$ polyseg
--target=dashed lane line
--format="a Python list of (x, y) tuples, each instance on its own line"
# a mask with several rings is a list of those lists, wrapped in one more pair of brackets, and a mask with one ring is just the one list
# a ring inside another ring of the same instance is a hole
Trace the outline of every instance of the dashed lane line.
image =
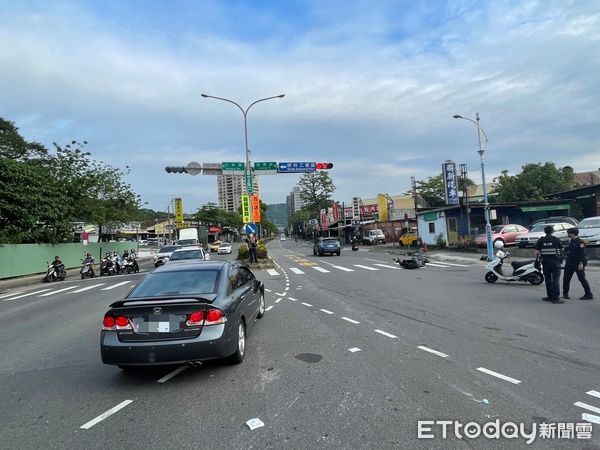
[(387, 268), (396, 270), (400, 270), (400, 268), (398, 267), (386, 264), (382, 264), (376, 263), (375, 266)]
[(425, 346), (418, 346), (417, 348), (435, 355), (443, 358), (447, 358), (448, 356), (447, 354), (443, 353)]
[(520, 384), (521, 382), (522, 381), (516, 379), (482, 367), (478, 367), (480, 368), (475, 369), (481, 372), (495, 377), (509, 382), (515, 384)]
[(315, 266), (312, 268), (322, 273), (330, 273), (330, 271), (319, 266)]
[(321, 309), (319, 310), (327, 314), (331, 315), (335, 314), (333, 312), (325, 309)]
[(577, 402), (573, 405), (584, 409), (586, 409), (595, 413), (600, 414), (600, 408), (581, 402)]
[(0, 299), (10, 297), (15, 296), (21, 293), (22, 292), (15, 292), (11, 293), (2, 295), (0, 295)]
[(269, 311), (275, 307), (272, 305), (271, 305), (265, 309), (265, 311)]
[(288, 299), (294, 302), (297, 302), (298, 300), (294, 298), (290, 297), (288, 297)]
[(276, 300), (275, 299), (275, 303), (279, 303), (283, 298), (284, 297), (281, 297)]
[(361, 350), (361, 349), (357, 347), (354, 347), (347, 350), (351, 352), (351, 353), (360, 352)]
[(105, 285), (105, 283), (100, 283), (98, 284), (97, 284), (82, 288), (71, 292), (72, 293), (78, 293), (87, 291), (95, 288), (101, 286)]
[(268, 268), (267, 273), (269, 273), (269, 275), (274, 276), (276, 276), (280, 274), (274, 269), (269, 269)]
[(600, 392), (593, 390), (586, 392), (586, 394), (597, 398), (600, 398)]
[(355, 264), (354, 267), (358, 267), (366, 270), (375, 271), (379, 270), (379, 269), (368, 266), (361, 265)]
[(104, 291), (108, 290), (111, 290), (124, 285), (131, 283), (131, 281), (126, 281), (124, 282), (118, 283), (114, 285), (109, 286), (105, 288), (100, 289)]
[(70, 290), (78, 288), (80, 286), (73, 286), (69, 287), (46, 293), (43, 294), (38, 297), (45, 297), (56, 294), (64, 292)]
[(313, 305), (308, 303), (302, 302), (301, 304), (308, 307), (312, 307)]
[(98, 423), (104, 420), (117, 412), (133, 402), (133, 400), (126, 400), (98, 416), (80, 427), (82, 429), (88, 429), (92, 427)]
[(437, 261), (436, 259), (436, 263), (437, 263), (449, 266), (464, 267), (472, 267), (469, 265), (455, 263), (451, 263), (443, 261)]
[(273, 292), (269, 289), (267, 288), (263, 289), (267, 292), (270, 292), (268, 293)]
[(377, 329), (374, 330), (374, 331), (382, 335), (393, 339), (398, 337), (390, 333)]
[(354, 324), (360, 324), (360, 322), (346, 317), (341, 317), (341, 319), (351, 323)]
[(174, 370), (157, 381), (159, 383), (164, 383), (178, 374), (187, 369), (188, 366), (183, 365)]
[(49, 291), (50, 289), (51, 288), (48, 288), (40, 290), (37, 291), (19, 295), (15, 297), (7, 298), (3, 299), (3, 301), (11, 301), (15, 300), (34, 295)]

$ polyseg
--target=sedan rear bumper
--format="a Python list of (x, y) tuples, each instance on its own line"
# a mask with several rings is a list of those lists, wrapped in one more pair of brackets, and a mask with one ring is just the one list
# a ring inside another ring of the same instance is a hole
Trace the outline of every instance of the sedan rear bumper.
[(228, 357), (236, 351), (238, 343), (235, 336), (227, 336), (226, 329), (226, 324), (205, 327), (197, 338), (165, 341), (126, 342), (120, 341), (116, 331), (101, 331), (101, 355), (103, 364), (122, 365), (148, 365), (177, 364), (192, 361), (204, 361)]

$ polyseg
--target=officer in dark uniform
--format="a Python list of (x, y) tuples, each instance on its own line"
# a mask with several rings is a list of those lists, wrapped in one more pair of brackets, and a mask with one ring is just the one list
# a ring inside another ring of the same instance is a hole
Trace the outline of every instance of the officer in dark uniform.
[(542, 298), (545, 301), (549, 301), (553, 303), (564, 303), (559, 297), (560, 291), (560, 280), (562, 253), (562, 244), (559, 238), (552, 235), (554, 230), (552, 226), (547, 226), (543, 230), (547, 234), (539, 239), (535, 246), (536, 252), (536, 257), (541, 257), (543, 268), (543, 274), (545, 278), (547, 297)]
[(587, 260), (585, 252), (585, 244), (578, 236), (579, 233), (577, 228), (571, 228), (567, 230), (568, 235), (571, 239), (567, 252), (566, 264), (565, 264), (563, 284), (563, 299), (569, 299), (568, 293), (571, 279), (574, 273), (576, 273), (579, 281), (583, 287), (585, 295), (579, 299), (584, 300), (592, 300), (593, 296), (588, 282), (585, 276), (585, 267), (587, 263)]

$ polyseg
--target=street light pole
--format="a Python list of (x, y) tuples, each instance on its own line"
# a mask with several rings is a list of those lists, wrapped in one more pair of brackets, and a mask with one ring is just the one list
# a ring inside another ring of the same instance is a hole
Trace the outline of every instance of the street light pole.
[(488, 140), (487, 136), (481, 127), (479, 113), (476, 113), (476, 121), (459, 115), (454, 115), (453, 118), (467, 120), (475, 124), (477, 128), (479, 148), (478, 153), (480, 156), (482, 177), (484, 200), (484, 212), (486, 224), (486, 238), (487, 258), (488, 262), (493, 260), (493, 249), (490, 216), (490, 208), (485, 176), (484, 155), (485, 151), (482, 142), (482, 134), (486, 143)]
[(251, 168), (250, 153), (248, 145), (247, 116), (248, 112), (252, 106), (260, 102), (278, 98), (283, 98), (285, 94), (278, 95), (260, 99), (255, 101), (248, 106), (245, 110), (238, 103), (234, 101), (229, 99), (205, 94), (200, 94), (204, 98), (210, 98), (219, 100), (227, 102), (232, 104), (239, 108), (242, 113), (244, 117), (244, 131), (245, 143), (246, 165), (246, 170), (252, 170)]

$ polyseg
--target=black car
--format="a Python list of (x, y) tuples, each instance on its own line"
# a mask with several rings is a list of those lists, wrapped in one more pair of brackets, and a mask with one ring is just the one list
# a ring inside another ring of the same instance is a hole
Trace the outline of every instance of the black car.
[(247, 267), (233, 261), (212, 261), (183, 263), (162, 266), (148, 274), (125, 298), (112, 304), (104, 317), (101, 335), (101, 355), (103, 363), (117, 365), (124, 369), (135, 366), (177, 364), (226, 358), (235, 363), (241, 363), (245, 357), (246, 335), (257, 319), (264, 315), (265, 309), (264, 286)]
[(321, 256), (327, 253), (332, 254), (337, 254), (339, 257), (341, 252), (341, 247), (339, 242), (336, 238), (320, 237), (315, 243), (313, 247), (313, 255), (317, 255)]

